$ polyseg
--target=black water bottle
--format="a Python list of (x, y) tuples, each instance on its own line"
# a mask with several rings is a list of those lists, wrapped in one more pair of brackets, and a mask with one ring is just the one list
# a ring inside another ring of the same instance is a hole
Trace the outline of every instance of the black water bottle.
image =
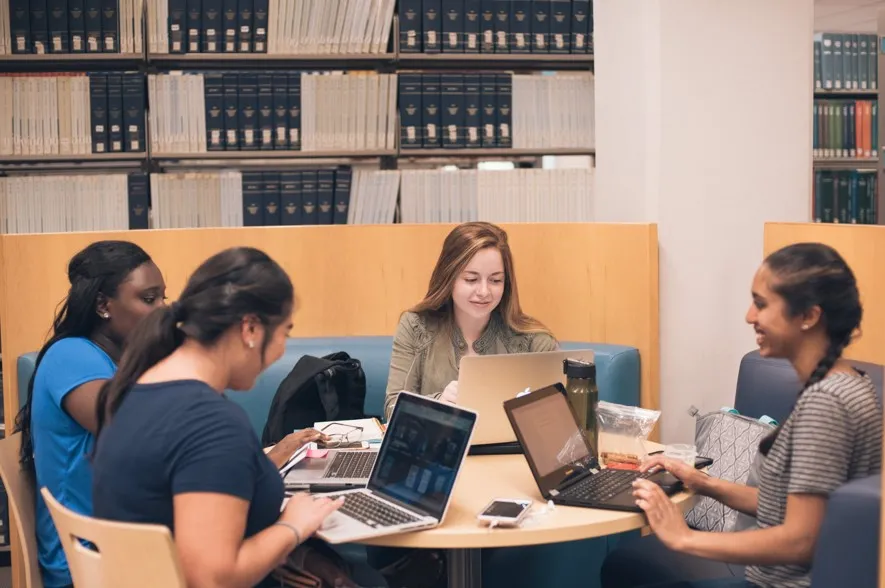
[(598, 389), (596, 381), (596, 367), (594, 363), (571, 359), (565, 359), (563, 363), (563, 370), (567, 378), (566, 383), (567, 396), (577, 416), (580, 429), (585, 436), (592, 449), (592, 456), (598, 459), (598, 439), (597, 408), (599, 399)]

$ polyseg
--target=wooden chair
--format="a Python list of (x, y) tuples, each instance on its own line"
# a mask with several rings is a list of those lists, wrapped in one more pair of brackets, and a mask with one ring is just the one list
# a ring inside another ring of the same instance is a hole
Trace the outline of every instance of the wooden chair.
[(0, 475), (7, 494), (11, 521), (14, 521), (15, 531), (19, 540), (19, 546), (24, 564), (23, 575), (26, 588), (43, 588), (42, 578), (38, 560), (35, 523), (35, 489), (30, 475), (23, 472), (20, 467), (19, 456), (21, 441), (21, 433), (15, 433), (0, 441)]
[[(185, 588), (186, 584), (171, 534), (166, 526), (116, 522), (97, 519), (73, 512), (60, 504), (44, 486), (41, 491), (60, 536), (75, 586), (94, 588)], [(81, 540), (91, 543), (94, 549), (84, 546)]]

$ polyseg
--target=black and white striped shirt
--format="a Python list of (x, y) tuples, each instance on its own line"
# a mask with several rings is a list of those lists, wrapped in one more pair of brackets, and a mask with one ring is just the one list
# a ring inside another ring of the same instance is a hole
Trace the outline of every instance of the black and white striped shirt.
[[(786, 512), (788, 494), (815, 494), (827, 496), (847, 481), (876, 474), (881, 471), (883, 435), (883, 411), (870, 377), (844, 373), (834, 373), (804, 391), (784, 425), (760, 470), (757, 518), (759, 528), (766, 528), (783, 524)], [(811, 566), (777, 565), (773, 566), (748, 566), (746, 578), (757, 586), (783, 588), (807, 588), (811, 582)]]

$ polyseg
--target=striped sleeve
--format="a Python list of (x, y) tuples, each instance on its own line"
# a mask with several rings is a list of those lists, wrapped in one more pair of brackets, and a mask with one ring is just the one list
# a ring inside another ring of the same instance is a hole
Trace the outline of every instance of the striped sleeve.
[(816, 386), (806, 391), (794, 416), (791, 439), (792, 446), (788, 494), (810, 493), (828, 495), (844, 483), (848, 478), (850, 460), (853, 454), (855, 435), (849, 412), (841, 399), (835, 396), (821, 386)]

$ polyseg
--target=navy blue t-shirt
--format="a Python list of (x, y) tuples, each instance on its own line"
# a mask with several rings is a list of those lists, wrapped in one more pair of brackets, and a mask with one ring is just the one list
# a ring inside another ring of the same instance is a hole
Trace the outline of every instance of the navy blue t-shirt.
[(176, 494), (192, 492), (217, 493), (239, 497), (250, 502), (245, 537), (249, 537), (265, 529), (278, 520), (284, 495), (283, 481), (275, 465), (267, 458), (244, 410), (202, 382), (191, 380), (135, 385), (98, 439), (93, 467), (93, 508), (95, 517), (126, 522), (164, 524), (174, 533), (173, 498)]

